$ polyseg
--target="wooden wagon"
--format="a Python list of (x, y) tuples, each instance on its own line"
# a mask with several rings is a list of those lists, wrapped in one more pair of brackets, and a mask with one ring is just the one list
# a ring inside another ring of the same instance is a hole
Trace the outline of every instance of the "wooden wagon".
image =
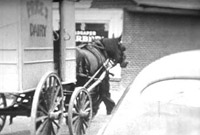
[[(74, 134), (74, 130), (79, 130), (79, 134), (83, 134), (87, 128), (92, 116), (92, 108), (90, 95), (84, 87), (75, 88), (76, 76), (75, 40), (74, 5), (74, 1), (64, 0), (58, 1), (59, 5), (61, 30), (61, 37), (60, 46), (54, 46), (53, 42), (52, 17), (52, 0), (7, 0), (5, 1), (0, 1), (0, 83), (0, 132), (3, 128), (6, 120), (6, 116), (10, 116), (11, 123), (15, 116), (26, 116), (31, 117), (31, 125), (30, 129), (31, 135), (39, 135), (50, 134), (54, 135), (59, 133), (60, 126), (62, 118), (66, 118), (66, 122), (69, 128), (70, 134)], [(78, 126), (78, 129), (74, 129), (75, 121), (81, 122), (83, 126)], [(80, 109), (80, 104), (83, 110), (79, 111), (79, 115), (82, 119), (77, 119), (76, 109)]]

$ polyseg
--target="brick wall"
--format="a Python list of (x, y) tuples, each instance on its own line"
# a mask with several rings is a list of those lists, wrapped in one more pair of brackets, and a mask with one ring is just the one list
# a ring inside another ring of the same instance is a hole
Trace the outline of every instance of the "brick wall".
[(127, 68), (122, 70), (122, 76), (121, 85), (126, 88), (134, 79), (139, 72), (146, 66), (155, 60), (164, 56), (170, 54), (182, 51), (197, 49), (200, 49), (200, 20), (199, 16), (174, 15), (166, 14), (144, 13), (133, 12), (125, 11), (124, 14), (123, 42), (127, 48), (127, 58), (130, 62)]

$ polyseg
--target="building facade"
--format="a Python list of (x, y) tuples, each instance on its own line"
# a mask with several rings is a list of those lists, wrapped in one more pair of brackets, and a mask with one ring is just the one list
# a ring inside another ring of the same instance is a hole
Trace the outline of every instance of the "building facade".
[[(123, 71), (125, 78), (127, 78), (126, 82), (136, 77), (137, 74), (146, 66), (152, 62), (162, 57), (170, 54), (189, 50), (200, 49), (200, 20), (199, 16), (187, 15), (182, 14), (182, 15), (173, 14), (155, 13), (144, 13), (140, 12), (124, 11), (124, 18), (123, 41), (126, 47), (128, 48), (126, 53), (129, 61), (130, 61), (128, 68)], [(173, 66), (172, 64), (168, 66)]]
[[(100, 26), (104, 33), (107, 33), (107, 37), (111, 38), (114, 37), (122, 36), (123, 43), (126, 47), (127, 60), (130, 62), (127, 68), (121, 70), (119, 67), (114, 69), (116, 79), (121, 80), (120, 85), (122, 88), (126, 88), (135, 78), (140, 71), (146, 66), (152, 62), (162, 57), (170, 54), (189, 50), (200, 49), (200, 2), (197, 0), (190, 0), (192, 1), (184, 0), (126, 0), (81, 0), (75, 4), (75, 20), (78, 28), (77, 31), (87, 31), (93, 32), (97, 35), (91, 35), (94, 37), (85, 37), (84, 40), (95, 38), (95, 36), (103, 37), (102, 35), (98, 35), (96, 31)], [(91, 29), (88, 30), (87, 26), (98, 26)], [(83, 37), (76, 37), (76, 39), (83, 40)]]
[[(122, 78), (121, 85), (126, 88), (134, 79), (141, 70), (146, 66), (152, 62), (162, 57), (170, 54), (189, 50), (200, 49), (200, 16), (199, 12), (200, 8), (200, 3), (196, 0), (189, 1), (185, 0), (165, 0), (164, 2), (161, 0), (124, 0), (122, 4), (122, 0), (94, 0), (92, 8), (107, 9), (118, 8), (123, 10), (123, 43), (127, 48), (126, 52), (128, 61), (130, 62), (127, 68), (122, 69)], [(121, 2), (120, 7), (115, 5), (115, 4), (119, 5)]]

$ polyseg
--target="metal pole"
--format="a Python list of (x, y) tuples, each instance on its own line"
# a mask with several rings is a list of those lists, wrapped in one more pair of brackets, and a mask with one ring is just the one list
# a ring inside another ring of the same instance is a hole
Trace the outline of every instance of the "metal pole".
[(59, 74), (61, 78), (62, 81), (65, 81), (66, 75), (66, 47), (75, 44), (75, 16), (74, 1), (65, 0), (61, 0), (59, 3), (60, 21), (60, 55), (59, 61), (60, 65)]

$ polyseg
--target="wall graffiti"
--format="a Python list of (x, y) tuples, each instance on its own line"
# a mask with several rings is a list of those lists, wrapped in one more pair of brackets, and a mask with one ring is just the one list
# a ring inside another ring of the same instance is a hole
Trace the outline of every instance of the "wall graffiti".
[(47, 26), (46, 25), (38, 24), (34, 24), (30, 23), (30, 36), (44, 37), (46, 37), (46, 32)]
[[(45, 5), (43, 1), (41, 0), (29, 0), (31, 1), (27, 1), (26, 6), (27, 6), (27, 10), (28, 18), (30, 19), (34, 16), (39, 16), (44, 17), (45, 20), (48, 20), (48, 7), (46, 6)], [(45, 24), (39, 24), (30, 22), (32, 23), (29, 24), (30, 32), (30, 36), (33, 37), (46, 37), (47, 26), (45, 22)]]
[(48, 16), (48, 8), (44, 5), (43, 1), (37, 0), (31, 0), (29, 1), (28, 1), (26, 5), (27, 5), (27, 9), (28, 17), (30, 18), (32, 16), (36, 15), (40, 15), (46, 18), (47, 20)]

